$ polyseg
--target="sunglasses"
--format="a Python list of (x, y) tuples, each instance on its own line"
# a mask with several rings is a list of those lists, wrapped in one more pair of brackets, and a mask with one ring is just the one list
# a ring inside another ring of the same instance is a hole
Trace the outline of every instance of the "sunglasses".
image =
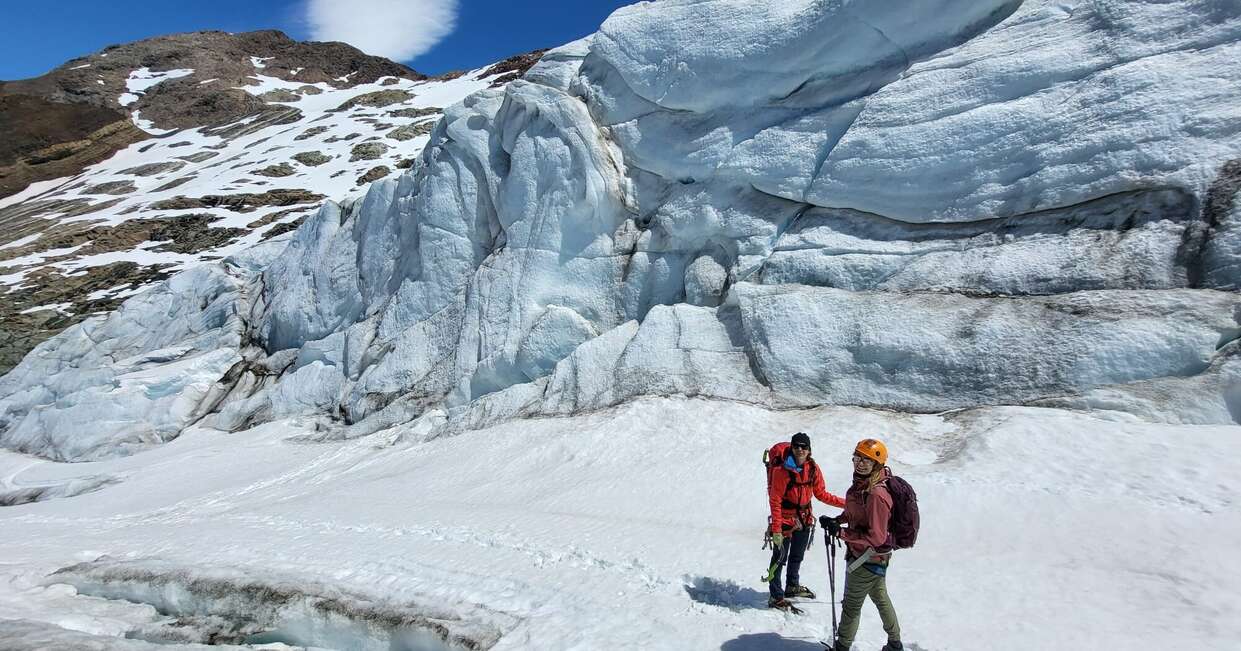
[(809, 445), (799, 444), (792, 444), (791, 448), (809, 451), (811, 449)]

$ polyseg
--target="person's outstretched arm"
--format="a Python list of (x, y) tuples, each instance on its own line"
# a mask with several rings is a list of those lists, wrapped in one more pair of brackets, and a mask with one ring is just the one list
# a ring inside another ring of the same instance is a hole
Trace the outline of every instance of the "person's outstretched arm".
[(818, 500), (832, 506), (843, 509), (845, 505), (845, 499), (826, 491), (825, 484), (821, 467), (815, 474), (815, 481), (813, 487), (813, 493)]

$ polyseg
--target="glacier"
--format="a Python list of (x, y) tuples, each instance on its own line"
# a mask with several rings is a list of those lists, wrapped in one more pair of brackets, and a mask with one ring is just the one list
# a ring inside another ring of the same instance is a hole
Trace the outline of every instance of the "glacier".
[[(288, 441), (308, 428), (310, 420), (273, 421), (234, 436), (192, 427), (177, 439), (138, 454), (83, 464), (54, 463), (0, 450), (0, 484), (34, 486), (92, 473), (125, 478), (102, 491), (0, 509), (6, 551), (0, 569), (0, 647), (8, 651), (153, 650), (250, 641), (267, 649), (439, 649), (443, 646), (403, 644), (391, 634), (393, 619), (436, 632), (455, 649), (626, 649), (685, 650), (810, 649), (831, 633), (828, 597), (805, 603), (806, 616), (790, 616), (766, 609), (766, 552), (760, 549), (767, 508), (758, 450), (797, 431), (810, 432), (828, 489), (837, 492), (850, 481), (849, 454), (859, 437), (879, 433), (891, 449), (893, 470), (916, 486), (923, 515), (917, 547), (897, 553), (888, 577), (907, 647), (953, 651), (1182, 648), (1226, 651), (1241, 633), (1241, 520), (1241, 442), (1237, 427), (1147, 423), (1123, 414), (1026, 407), (989, 407), (931, 415), (847, 407), (771, 410), (739, 402), (675, 397), (640, 398), (609, 409), (571, 417), (522, 419), (426, 441), (407, 425), (365, 438), (306, 445)], [(801, 576), (810, 589), (829, 594), (823, 535), (807, 552)], [(876, 650), (887, 640), (873, 611), (865, 611), (855, 649)], [(991, 581), (961, 571), (962, 549)], [(1074, 588), (1089, 588), (1089, 607), (1070, 597)], [(1210, 570), (1174, 558), (1211, 558)]]
[(927, 413), (988, 405), (1041, 405), (1126, 412), (1159, 422), (1233, 424), (1241, 414), (1236, 340), (1241, 332), (1241, 90), (1241, 5), (1225, 0), (964, 1), (922, 2), (669, 0), (620, 8), (591, 36), (551, 51), (519, 81), (476, 93), (446, 110), (415, 165), (398, 179), (375, 181), (361, 200), (326, 205), (290, 237), (168, 281), (107, 318), (88, 321), (41, 345), (0, 382), (0, 446), (66, 461), (99, 459), (169, 440), (194, 424), (232, 432), (287, 417), (313, 417), (325, 436), (356, 436), (424, 417), (439, 427), (481, 427), (507, 418), (597, 411), (643, 395), (680, 395), (745, 402), (769, 408), (854, 405)]

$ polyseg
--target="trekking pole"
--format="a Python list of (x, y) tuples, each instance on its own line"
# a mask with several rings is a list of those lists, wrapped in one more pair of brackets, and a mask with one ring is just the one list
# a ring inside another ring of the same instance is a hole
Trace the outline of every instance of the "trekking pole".
[(828, 559), (828, 569), (831, 599), (830, 607), (832, 614), (832, 643), (835, 644), (837, 633), (838, 624), (837, 620), (835, 596), (835, 564), (837, 537), (829, 531), (825, 538), (825, 543)]

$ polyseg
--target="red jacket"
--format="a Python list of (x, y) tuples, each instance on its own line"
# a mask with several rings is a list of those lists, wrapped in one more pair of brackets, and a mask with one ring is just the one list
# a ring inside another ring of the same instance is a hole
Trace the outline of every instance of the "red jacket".
[(784, 448), (780, 463), (769, 469), (769, 499), (772, 533), (786, 533), (795, 527), (795, 523), (800, 519), (801, 525), (814, 526), (814, 518), (811, 503), (811, 496), (829, 505), (841, 508), (845, 507), (845, 500), (826, 491), (822, 473), (814, 460), (809, 458), (800, 470), (791, 469), (783, 463), (791, 457), (791, 452)]
[[(848, 547), (848, 558), (853, 559), (862, 555), (868, 547), (880, 551), (886, 552), (890, 546), (888, 525), (893, 503), (892, 498), (887, 486), (887, 480), (891, 475), (890, 469), (884, 468), (883, 477), (874, 487), (868, 489), (869, 477), (856, 478), (853, 484), (847, 491), (843, 517), (843, 523), (847, 525), (847, 529), (842, 529), (840, 537)], [(872, 562), (881, 563), (887, 560), (888, 553), (872, 555)]]

